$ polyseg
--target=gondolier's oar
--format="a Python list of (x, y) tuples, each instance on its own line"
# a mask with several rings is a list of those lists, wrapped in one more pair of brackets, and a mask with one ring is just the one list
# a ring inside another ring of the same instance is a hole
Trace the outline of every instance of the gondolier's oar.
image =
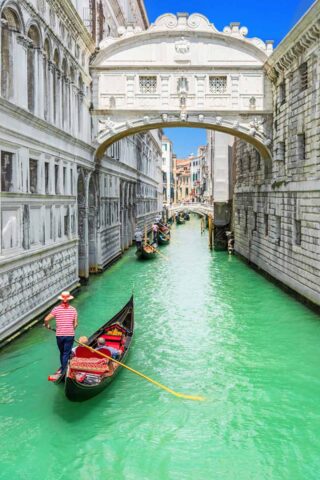
[(168, 257), (163, 254), (157, 249), (151, 245), (149, 245), (155, 252), (162, 256), (167, 260), (169, 260)]
[[(128, 366), (97, 350), (77, 340), (74, 340), (74, 342), (81, 346), (86, 348), (95, 353), (114, 362), (148, 381), (153, 384), (177, 397), (197, 401), (204, 401), (206, 398), (199, 396), (188, 395), (177, 392), (154, 380), (142, 373)], [(55, 329), (49, 326), (49, 330), (55, 331)]]
[(197, 401), (204, 401), (206, 398), (199, 396), (188, 395), (177, 392), (154, 380), (142, 373), (114, 359), (95, 349), (76, 340), (75, 341), (76, 343), (98, 354), (103, 357), (108, 359), (117, 364), (125, 368), (148, 381), (153, 384), (177, 397)]

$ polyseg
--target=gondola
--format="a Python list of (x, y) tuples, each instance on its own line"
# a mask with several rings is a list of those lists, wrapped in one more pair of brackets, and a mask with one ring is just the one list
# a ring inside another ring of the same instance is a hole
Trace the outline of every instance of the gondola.
[[(95, 396), (106, 388), (120, 371), (122, 367), (83, 346), (77, 346), (72, 357), (69, 361), (66, 373), (54, 383), (60, 383), (64, 380), (64, 386), (65, 394), (70, 401), (83, 401)], [(132, 295), (129, 301), (115, 316), (96, 331), (88, 340), (88, 346), (96, 349), (97, 343), (97, 339), (101, 337), (105, 338), (106, 346), (99, 351), (111, 357), (108, 346), (116, 348), (121, 352), (118, 360), (124, 364), (131, 344), (134, 327), (134, 304)]]
[(155, 258), (157, 253), (156, 252), (155, 248), (150, 244), (144, 242), (140, 245), (142, 246), (138, 249), (137, 248), (136, 255), (139, 257), (137, 258), (146, 259), (151, 259)]
[(160, 245), (167, 245), (170, 241), (170, 236), (168, 234), (162, 233), (160, 230), (158, 236), (158, 241)]
[(190, 220), (190, 216), (188, 212), (187, 212), (185, 213), (184, 214), (184, 220), (189, 221)]
[(176, 223), (179, 224), (183, 224), (185, 223), (185, 219), (179, 215), (179, 216), (176, 217)]

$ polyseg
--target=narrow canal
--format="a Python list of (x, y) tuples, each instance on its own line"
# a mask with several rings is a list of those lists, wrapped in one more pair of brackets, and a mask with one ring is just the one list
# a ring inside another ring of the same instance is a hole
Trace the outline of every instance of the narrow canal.
[(148, 262), (136, 261), (133, 248), (117, 263), (102, 275), (96, 277), (74, 302), (79, 312), (80, 325), (77, 334), (89, 334), (120, 309), (130, 296), (133, 286), (135, 294), (136, 330), (128, 364), (180, 392), (206, 396), (206, 402), (185, 401), (174, 397), (127, 371), (123, 371), (104, 394), (82, 404), (71, 403), (64, 396), (62, 390), (47, 381), (47, 375), (55, 370), (58, 358), (54, 335), (39, 326), (1, 351), (1, 412), (0, 479), (35, 480), (92, 480), (110, 478), (121, 480), (267, 480), (318, 480), (320, 468), (320, 380), (319, 366), (320, 320), (317, 316), (234, 257), (208, 251), (206, 235), (201, 236), (199, 219), (193, 217), (186, 225), (174, 227), (171, 245), (160, 250), (167, 256)]

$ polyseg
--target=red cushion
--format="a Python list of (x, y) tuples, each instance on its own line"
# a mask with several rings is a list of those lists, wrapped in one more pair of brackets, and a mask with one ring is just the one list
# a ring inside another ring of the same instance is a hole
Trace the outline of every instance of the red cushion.
[(92, 353), (89, 349), (82, 346), (78, 346), (75, 350), (74, 355), (77, 357), (88, 358), (92, 357)]
[(122, 338), (122, 336), (113, 335), (109, 335), (105, 334), (100, 337), (104, 338), (107, 342), (107, 340), (109, 341), (116, 342), (120, 342)]

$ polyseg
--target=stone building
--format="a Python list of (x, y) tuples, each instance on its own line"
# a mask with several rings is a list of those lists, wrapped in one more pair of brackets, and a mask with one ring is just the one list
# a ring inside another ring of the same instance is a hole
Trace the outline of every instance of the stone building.
[(168, 206), (173, 202), (174, 198), (174, 190), (173, 167), (173, 146), (171, 140), (167, 136), (163, 135), (162, 138), (162, 161), (163, 183), (163, 189), (164, 201)]
[[(135, 223), (151, 223), (155, 213), (161, 210), (162, 187), (159, 183), (161, 164), (161, 137), (157, 131), (129, 137), (113, 145), (98, 165), (95, 159), (91, 116), (92, 102), (91, 78), (89, 64), (101, 35), (92, 23), (85, 25), (81, 17), (86, 7), (95, 4), (101, 16), (95, 16), (103, 28), (103, 34), (117, 34), (117, 30), (136, 21), (141, 29), (147, 27), (147, 19), (142, 1), (97, 2), (44, 0), (1, 0), (0, 7), (1, 70), (0, 75), (1, 226), (0, 247), (0, 338), (6, 337), (41, 314), (54, 303), (60, 290), (76, 288), (80, 276), (87, 280), (90, 272), (100, 271), (131, 244)], [(113, 19), (108, 28), (107, 21), (111, 14)]]
[(191, 158), (184, 159), (180, 159), (176, 158), (176, 168), (175, 172), (176, 178), (175, 185), (176, 183), (176, 200), (179, 204), (179, 202), (191, 201)]
[(320, 238), (319, 234), (320, 206), (320, 82), (320, 51), (319, 47), (320, 27), (320, 2), (317, 1), (279, 45), (264, 66), (272, 83), (273, 93), (273, 160), (271, 165), (262, 161), (259, 153), (250, 146), (238, 140), (236, 144), (237, 170), (237, 180), (235, 200), (235, 249), (251, 262), (302, 296), (320, 306)]

